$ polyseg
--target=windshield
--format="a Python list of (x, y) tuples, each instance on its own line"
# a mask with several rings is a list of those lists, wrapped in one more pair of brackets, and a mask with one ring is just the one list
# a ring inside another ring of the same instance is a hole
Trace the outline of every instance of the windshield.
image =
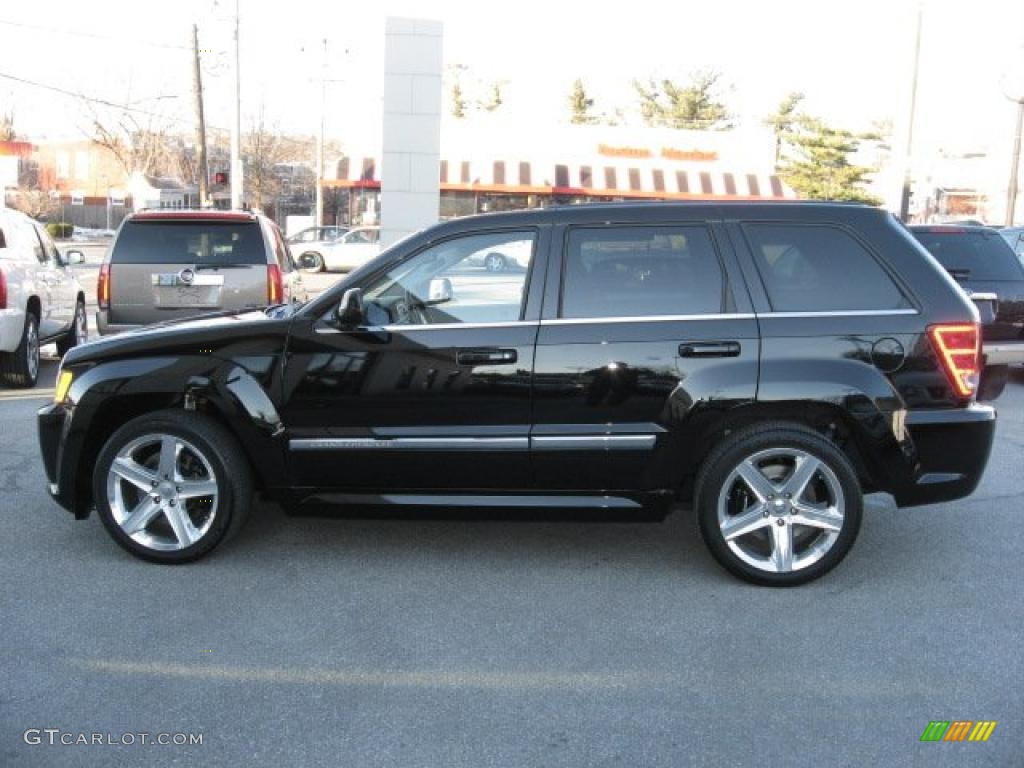
[(912, 233), (924, 247), (948, 270), (965, 279), (980, 281), (1001, 281), (1024, 280), (1024, 270), (1006, 241), (998, 232), (978, 231), (959, 231), (917, 230)]
[(130, 221), (125, 223), (116, 241), (111, 258), (111, 263), (158, 264), (194, 264), (198, 266), (250, 265), (267, 264), (266, 248), (258, 222), (164, 221)]

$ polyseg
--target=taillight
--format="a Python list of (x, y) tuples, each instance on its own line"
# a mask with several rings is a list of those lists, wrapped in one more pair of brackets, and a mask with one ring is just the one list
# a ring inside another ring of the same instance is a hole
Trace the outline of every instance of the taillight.
[(0, 309), (7, 309), (7, 303), (8, 299), (7, 290), (7, 283), (4, 271), (0, 268)]
[(109, 310), (111, 293), (110, 264), (103, 264), (100, 269), (97, 284), (97, 302), (100, 309)]
[(268, 265), (267, 282), (267, 298), (270, 305), (278, 304), (282, 302), (283, 290), (283, 276), (280, 268), (277, 264)]
[(945, 324), (929, 326), (929, 333), (933, 346), (956, 393), (963, 397), (970, 397), (976, 392), (980, 377), (980, 333), (978, 324)]

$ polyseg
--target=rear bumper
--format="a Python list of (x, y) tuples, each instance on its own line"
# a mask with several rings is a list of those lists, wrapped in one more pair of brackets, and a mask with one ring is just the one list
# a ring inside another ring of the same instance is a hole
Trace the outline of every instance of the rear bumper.
[(1024, 363), (1024, 341), (1001, 341), (997, 342), (984, 342), (983, 351), (986, 365), (992, 365)]
[(66, 448), (69, 444), (68, 435), (71, 420), (69, 410), (60, 404), (52, 403), (40, 409), (37, 413), (37, 425), (39, 442), (50, 494), (57, 503), (80, 519), (88, 516), (88, 508), (80, 509), (75, 502), (74, 476), (70, 469)]
[(944, 502), (962, 498), (971, 494), (981, 481), (991, 450), (995, 435), (996, 409), (986, 405), (972, 404), (969, 408), (942, 410), (920, 410), (907, 412), (906, 425), (918, 453), (919, 469), (913, 482), (892, 491), (898, 506), (911, 506)]
[(108, 321), (108, 310), (97, 310), (95, 317), (96, 321), (95, 325), (100, 335), (108, 335), (133, 330), (143, 326), (134, 324), (113, 324)]

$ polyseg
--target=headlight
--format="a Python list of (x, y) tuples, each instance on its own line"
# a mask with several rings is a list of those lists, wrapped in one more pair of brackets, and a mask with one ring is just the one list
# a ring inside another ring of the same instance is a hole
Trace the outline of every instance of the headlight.
[(70, 371), (61, 371), (55, 389), (54, 402), (58, 403), (62, 403), (66, 398), (73, 379), (73, 373)]

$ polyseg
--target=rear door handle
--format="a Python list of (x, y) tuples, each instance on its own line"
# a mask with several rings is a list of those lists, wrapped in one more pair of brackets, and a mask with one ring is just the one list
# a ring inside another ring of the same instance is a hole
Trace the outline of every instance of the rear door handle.
[(680, 345), (678, 351), (680, 356), (686, 358), (731, 357), (739, 356), (741, 349), (740, 343), (736, 341), (716, 341), (714, 342), (686, 342)]
[(513, 349), (469, 349), (457, 351), (457, 362), (461, 365), (470, 365), (489, 364), (493, 365), (512, 364), (517, 362), (517, 351)]

